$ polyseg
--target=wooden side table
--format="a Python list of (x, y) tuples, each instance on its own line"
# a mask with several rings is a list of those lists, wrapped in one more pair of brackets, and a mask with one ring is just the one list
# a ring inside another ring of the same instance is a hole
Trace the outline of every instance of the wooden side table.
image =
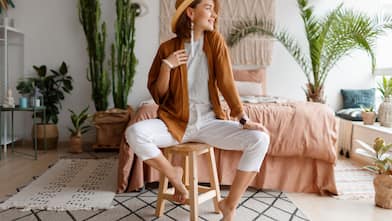
[[(37, 119), (36, 113), (41, 112), (43, 113), (42, 123), (46, 122), (46, 108), (45, 106), (33, 107), (22, 108), (18, 106), (17, 106), (13, 108), (0, 106), (0, 124), (2, 126), (1, 117), (2, 112), (11, 112), (11, 146), (12, 152), (16, 152), (14, 149), (14, 112), (18, 111), (29, 112), (33, 112), (33, 126), (35, 127), (34, 132), (34, 155), (29, 154), (27, 153), (19, 152), (17, 153), (25, 154), (31, 156), (33, 156), (36, 161), (37, 159), (37, 150), (38, 146), (37, 137), (37, 124), (36, 117)], [(47, 149), (46, 140), (46, 130), (44, 127), (44, 147), (45, 151)], [(0, 136), (2, 136), (2, 128), (0, 125), (0, 132)], [(1, 149), (1, 144), (0, 147), (0, 160), (1, 158), (1, 154), (2, 150)]]

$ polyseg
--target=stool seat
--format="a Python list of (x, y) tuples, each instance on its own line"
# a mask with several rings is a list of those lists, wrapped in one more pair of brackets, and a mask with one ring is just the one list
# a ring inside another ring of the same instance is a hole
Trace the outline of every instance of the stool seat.
[(197, 152), (198, 155), (202, 154), (198, 152), (204, 152), (202, 153), (208, 152), (208, 148), (212, 147), (211, 146), (207, 144), (201, 143), (183, 143), (185, 144), (180, 144), (164, 148), (164, 152), (185, 153), (186, 154), (188, 154), (190, 152)]
[[(220, 199), (220, 191), (215, 160), (214, 149), (210, 145), (202, 143), (185, 143), (163, 148), (163, 153), (171, 163), (174, 154), (179, 154), (184, 157), (183, 170), (184, 171), (183, 178), (183, 182), (189, 192), (189, 196), (184, 203), (190, 205), (190, 220), (198, 220), (198, 205), (210, 199), (213, 199), (214, 205), (214, 212), (219, 213), (220, 211), (218, 205)], [(163, 215), (166, 200), (173, 201), (174, 188), (168, 188), (168, 178), (161, 173), (160, 178), (156, 214), (159, 217)], [(210, 187), (198, 185), (197, 160), (197, 156), (207, 154), (207, 160), (209, 165), (210, 183)]]

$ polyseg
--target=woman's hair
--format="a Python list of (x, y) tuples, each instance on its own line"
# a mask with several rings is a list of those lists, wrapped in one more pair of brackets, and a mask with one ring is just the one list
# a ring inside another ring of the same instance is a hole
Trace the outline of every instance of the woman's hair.
[[(175, 34), (180, 38), (190, 38), (191, 25), (191, 21), (189, 17), (187, 16), (186, 9), (181, 15), (178, 20), (175, 29)], [(195, 7), (203, 1), (201, 0), (194, 0), (190, 5), (189, 7), (193, 8), (197, 8)], [(215, 3), (214, 10), (217, 15), (218, 14), (219, 6), (218, 0), (214, 0), (214, 5)], [(215, 25), (217, 20), (216, 18), (214, 26), (217, 26)], [(178, 6), (179, 5), (176, 5), (176, 9)]]

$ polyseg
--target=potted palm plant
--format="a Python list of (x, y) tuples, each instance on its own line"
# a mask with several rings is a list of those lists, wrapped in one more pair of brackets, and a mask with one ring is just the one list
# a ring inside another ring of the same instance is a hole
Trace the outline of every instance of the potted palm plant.
[(359, 155), (371, 158), (373, 161), (373, 165), (363, 167), (377, 174), (374, 179), (375, 197), (375, 201), (376, 205), (383, 208), (392, 209), (392, 154), (390, 151), (392, 147), (392, 143), (390, 144), (386, 144), (383, 138), (377, 137), (374, 141), (373, 147), (371, 147), (367, 144), (359, 140), (355, 141), (362, 147), (355, 150)]
[(372, 62), (372, 68), (374, 71), (375, 63), (374, 47), (377, 37), (384, 33), (387, 28), (392, 28), (392, 18), (384, 18), (382, 22), (377, 18), (372, 18), (362, 13), (356, 12), (352, 10), (343, 9), (342, 4), (323, 17), (317, 17), (314, 12), (314, 8), (309, 4), (308, 0), (297, 0), (297, 2), (304, 25), (308, 46), (308, 52), (303, 49), (295, 38), (287, 32), (279, 29), (273, 22), (261, 19), (257, 19), (239, 22), (233, 29), (228, 39), (228, 45), (233, 46), (243, 38), (251, 34), (263, 34), (277, 39), (287, 50), (299, 65), (305, 74), (307, 79), (307, 83), (304, 89), (308, 101), (325, 103), (324, 89), (326, 80), (330, 71), (337, 63), (341, 58), (349, 54), (356, 49), (360, 49), (366, 52), (370, 55)]
[(378, 89), (381, 93), (383, 97), (383, 101), (380, 105), (379, 108), (379, 115), (378, 119), (380, 122), (381, 126), (390, 127), (392, 127), (392, 77), (389, 78), (389, 81), (387, 77), (383, 76), (382, 80), (383, 81), (378, 83)]
[(88, 113), (87, 112), (89, 108), (89, 107), (84, 108), (80, 113), (76, 113), (72, 110), (69, 109), (71, 116), (70, 116), (73, 127), (74, 128), (68, 128), (71, 134), (70, 137), (70, 152), (73, 153), (80, 153), (83, 151), (82, 146), (82, 135), (87, 132), (90, 128), (90, 126), (89, 125), (85, 125), (89, 117)]
[(58, 126), (57, 128), (58, 117), (61, 107), (61, 103), (65, 97), (65, 93), (70, 94), (73, 89), (72, 82), (73, 81), (72, 77), (68, 75), (68, 68), (65, 62), (63, 61), (58, 70), (50, 70), (51, 74), (47, 74), (47, 68), (45, 65), (37, 66), (33, 66), (38, 76), (26, 78), (18, 83), (16, 87), (19, 93), (24, 94), (29, 93), (33, 93), (35, 88), (38, 88), (43, 97), (43, 104), (46, 108), (46, 115), (45, 120), (42, 112), (36, 114), (41, 119), (42, 123), (37, 125), (37, 133), (38, 147), (42, 149), (44, 142), (46, 132), (47, 148), (56, 148), (58, 141)]

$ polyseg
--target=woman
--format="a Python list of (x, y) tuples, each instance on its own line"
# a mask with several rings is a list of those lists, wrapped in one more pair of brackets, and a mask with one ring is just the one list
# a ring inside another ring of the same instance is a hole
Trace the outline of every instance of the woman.
[[(263, 125), (250, 121), (245, 114), (235, 86), (227, 47), (224, 40), (218, 32), (214, 30), (217, 17), (217, 0), (176, 0), (176, 10), (172, 22), (172, 30), (178, 36), (161, 44), (150, 70), (148, 81), (148, 88), (154, 100), (159, 106), (158, 113), (159, 119), (152, 119), (139, 122), (127, 128), (126, 133), (127, 142), (138, 157), (150, 166), (164, 173), (168, 178), (175, 188), (175, 199), (179, 202), (184, 202), (188, 193), (181, 180), (183, 171), (180, 167), (173, 167), (161, 153), (157, 146), (162, 148), (180, 143), (191, 142), (203, 142), (224, 150), (242, 150), (243, 152), (237, 171), (228, 196), (218, 204), (225, 220), (232, 220), (237, 205), (242, 195), (259, 170), (269, 145), (269, 138), (267, 131)], [(240, 122), (226, 120), (219, 101), (218, 88), (231, 109), (231, 116), (236, 117)]]

